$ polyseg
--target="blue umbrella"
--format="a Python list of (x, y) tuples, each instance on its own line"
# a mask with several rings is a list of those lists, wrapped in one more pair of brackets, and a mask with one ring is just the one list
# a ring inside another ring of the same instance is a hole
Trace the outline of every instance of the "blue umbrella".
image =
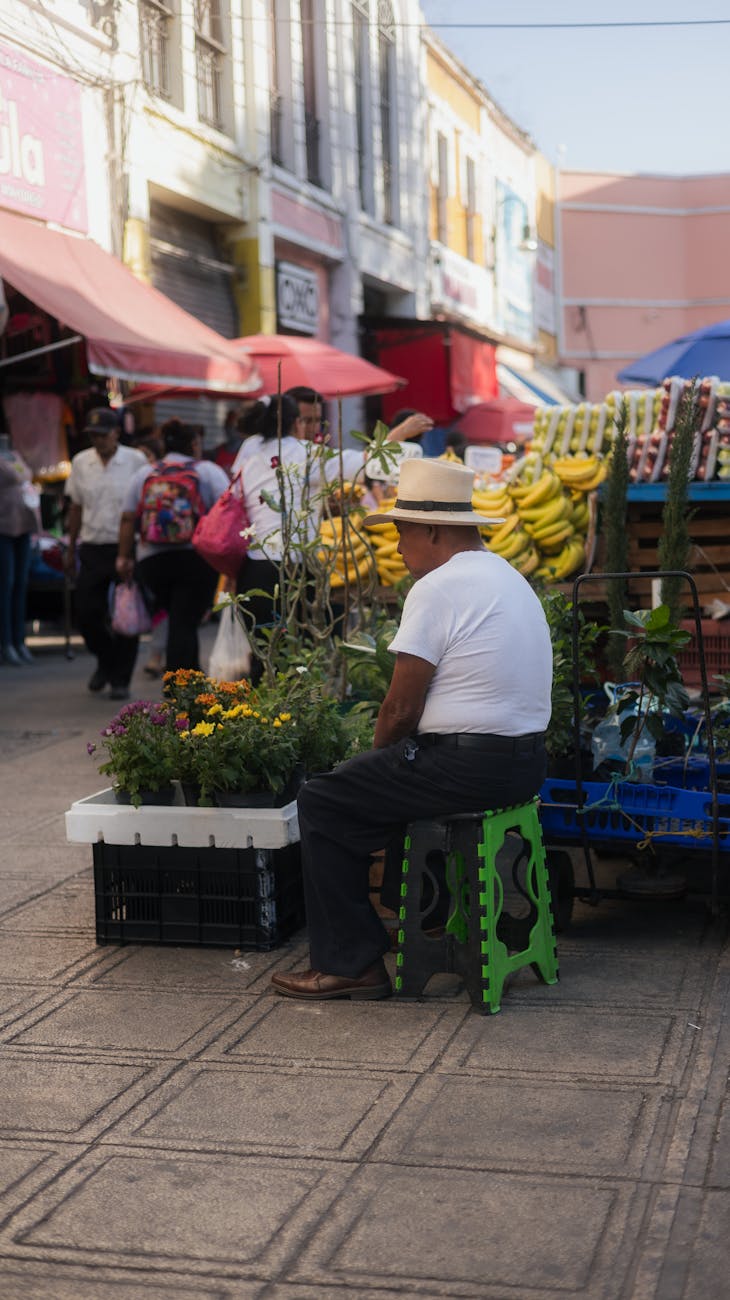
[(725, 320), (699, 329), (671, 342), (631, 363), (618, 373), (617, 378), (622, 383), (637, 383), (657, 386), (666, 378), (673, 376), (689, 379), (695, 377), (715, 376), (724, 380), (730, 380), (730, 320)]

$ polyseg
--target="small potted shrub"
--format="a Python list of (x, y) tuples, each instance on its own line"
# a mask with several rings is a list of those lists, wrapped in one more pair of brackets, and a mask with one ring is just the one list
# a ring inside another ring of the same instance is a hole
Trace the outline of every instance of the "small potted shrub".
[[(99, 768), (100, 773), (111, 776), (117, 801), (138, 806), (143, 803), (172, 804), (174, 797), (173, 781), (177, 774), (178, 731), (174, 713), (166, 703), (135, 701), (124, 706), (101, 732), (102, 747), (108, 756)], [(89, 744), (87, 748), (90, 754), (96, 753), (97, 745)]]

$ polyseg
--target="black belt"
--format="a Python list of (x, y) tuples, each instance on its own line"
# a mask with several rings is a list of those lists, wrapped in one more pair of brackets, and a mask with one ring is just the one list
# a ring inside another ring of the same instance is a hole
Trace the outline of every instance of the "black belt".
[(486, 733), (418, 733), (413, 738), (416, 744), (425, 747), (436, 746), (454, 748), (470, 748), (504, 755), (533, 754), (542, 749), (544, 742), (544, 733), (540, 732), (513, 737)]

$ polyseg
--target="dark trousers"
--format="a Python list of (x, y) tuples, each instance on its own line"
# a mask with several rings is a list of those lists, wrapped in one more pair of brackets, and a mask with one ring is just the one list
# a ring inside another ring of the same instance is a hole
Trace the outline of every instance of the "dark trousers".
[(164, 550), (140, 560), (136, 567), (135, 576), (142, 587), (152, 595), (156, 609), (165, 609), (168, 614), (168, 629), (166, 655), (166, 666), (169, 671), (184, 668), (199, 669), (198, 625), (212, 604), (217, 584), (217, 576), (210, 566), (191, 548), (182, 547), (177, 550)]
[(79, 569), (76, 580), (74, 602), (76, 624), (91, 654), (97, 657), (100, 669), (112, 686), (128, 686), (133, 672), (138, 648), (138, 638), (121, 636), (112, 631), (109, 604), (109, 587), (117, 581), (115, 564), (118, 548), (116, 544), (96, 544), (82, 543), (79, 549)]
[(310, 779), (299, 792), (298, 805), (311, 966), (328, 974), (357, 977), (389, 949), (389, 939), (369, 897), (370, 856), (403, 835), (408, 821), (501, 807), (524, 802), (537, 793), (545, 776), (545, 753), (542, 743), (535, 753), (511, 757), (489, 751), (443, 747), (419, 748), (411, 741), (401, 741), (384, 749), (366, 751), (327, 774)]
[(31, 555), (31, 536), (29, 532), (16, 537), (0, 533), (0, 647), (11, 646), (17, 648), (25, 643), (25, 623), (28, 579)]

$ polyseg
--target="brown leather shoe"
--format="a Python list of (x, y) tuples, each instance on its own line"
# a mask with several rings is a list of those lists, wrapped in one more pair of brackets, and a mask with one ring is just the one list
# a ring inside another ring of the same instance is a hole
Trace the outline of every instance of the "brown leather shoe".
[(358, 977), (350, 977), (330, 975), (312, 969), (290, 975), (274, 974), (272, 978), (272, 988), (283, 996), (308, 1000), (327, 1000), (347, 997), (353, 1000), (376, 1000), (388, 997), (392, 994), (392, 987), (383, 961), (380, 959)]

